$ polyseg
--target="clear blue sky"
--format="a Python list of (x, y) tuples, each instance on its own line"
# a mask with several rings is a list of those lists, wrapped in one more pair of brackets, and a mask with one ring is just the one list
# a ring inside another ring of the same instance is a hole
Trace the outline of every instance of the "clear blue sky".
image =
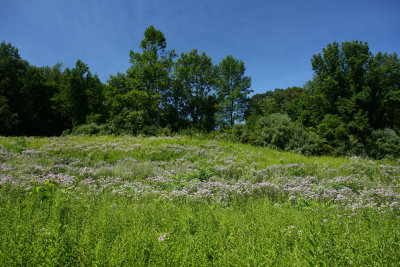
[(129, 50), (139, 51), (139, 45), (146, 27), (153, 25), (164, 33), (169, 49), (175, 49), (178, 53), (187, 52), (194, 48), (207, 53), (216, 63), (229, 54), (244, 61), (247, 69), (246, 74), (252, 78), (252, 88), (257, 94), (277, 88), (286, 88), (290, 86), (301, 86), (313, 76), (310, 61), (313, 54), (321, 52), (323, 47), (334, 41), (342, 42), (356, 40), (367, 41), (372, 52), (400, 53), (400, 0), (330, 0), (270, 0), (259, 1), (207, 0), (84, 0), (0, 0), (0, 39), (11, 43), (18, 48), (21, 56), (35, 66), (53, 65), (60, 62), (66, 67), (72, 67), (78, 58), (88, 64), (92, 73), (97, 73), (105, 83), (110, 75), (126, 71), (129, 66)]

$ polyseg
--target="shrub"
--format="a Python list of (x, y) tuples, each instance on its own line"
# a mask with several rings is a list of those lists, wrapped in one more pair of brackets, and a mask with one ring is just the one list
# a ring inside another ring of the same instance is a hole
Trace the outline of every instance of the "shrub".
[(289, 141), (289, 143), (285, 149), (286, 150), (297, 152), (307, 155), (312, 155), (321, 154), (322, 149), (321, 147), (321, 143), (317, 135), (313, 133), (307, 131), (303, 128), (301, 124), (295, 122), (291, 133), (292, 137)]
[(293, 124), (290, 118), (286, 114), (282, 114), (276, 113), (269, 116), (263, 116), (259, 118), (256, 122), (253, 130), (251, 134), (254, 144), (263, 146), (267, 146), (280, 149), (284, 149), (289, 142), (291, 137), (291, 128)]
[(329, 152), (334, 155), (343, 155), (347, 149), (347, 145), (349, 141), (349, 138), (347, 134), (346, 125), (342, 121), (338, 115), (327, 114), (322, 121), (317, 127), (317, 132), (320, 137), (325, 140), (329, 148)]
[(86, 123), (89, 124), (93, 123), (100, 124), (105, 121), (104, 120), (104, 119), (102, 114), (98, 114), (92, 113), (89, 115), (87, 115), (86, 119)]
[(349, 135), (348, 138), (348, 147), (345, 153), (338, 153), (337, 155), (345, 154), (347, 156), (360, 156), (364, 157), (367, 156), (363, 142), (360, 138), (354, 135)]
[(250, 142), (256, 145), (265, 146), (290, 151), (297, 151), (309, 155), (318, 153), (319, 148), (317, 136), (305, 130), (301, 124), (294, 122), (285, 114), (276, 113), (268, 116), (261, 116), (256, 122), (253, 128), (249, 130), (249, 138)]
[(141, 129), (137, 131), (137, 134), (145, 136), (157, 136), (157, 134), (158, 130), (156, 125), (146, 125), (141, 128)]
[(171, 136), (173, 135), (173, 131), (171, 126), (169, 123), (166, 127), (158, 129), (157, 132), (157, 136)]
[(373, 131), (371, 136), (372, 138), (372, 142), (371, 146), (369, 150), (369, 154), (373, 157), (379, 159), (387, 157), (391, 158), (396, 157), (400, 157), (400, 138), (395, 131), (391, 129), (385, 128), (386, 129), (381, 129)]
[(106, 135), (111, 134), (111, 130), (107, 124), (103, 124), (99, 125), (95, 123), (91, 123), (89, 124), (85, 124), (75, 127), (71, 132), (72, 135)]
[(242, 124), (235, 124), (237, 125), (223, 127), (219, 129), (213, 131), (205, 135), (210, 139), (215, 140), (223, 140), (233, 142), (239, 142), (244, 143), (248, 142), (248, 127)]

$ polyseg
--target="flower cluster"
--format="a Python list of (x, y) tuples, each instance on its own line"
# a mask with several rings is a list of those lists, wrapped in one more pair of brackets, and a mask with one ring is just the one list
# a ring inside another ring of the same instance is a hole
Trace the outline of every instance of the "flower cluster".
[(204, 141), (188, 145), (184, 143), (189, 141), (181, 137), (155, 138), (139, 138), (125, 137), (113, 142), (94, 141), (82, 143), (75, 137), (68, 138), (50, 138), (48, 143), (37, 149), (31, 147), (19, 152), (0, 144), (0, 186), (17, 187), (28, 190), (47, 182), (52, 182), (60, 188), (70, 188), (69, 193), (77, 192), (87, 194), (102, 194), (108, 192), (121, 196), (139, 198), (146, 195), (170, 199), (182, 198), (199, 201), (214, 201), (229, 204), (234, 198), (267, 197), (275, 201), (303, 199), (327, 202), (354, 210), (372, 208), (383, 211), (400, 209), (400, 166), (395, 164), (391, 165), (355, 158), (348, 159), (336, 167), (325, 164), (297, 162), (265, 165), (262, 161), (254, 160), (263, 157), (262, 152), (224, 146), (214, 141)]

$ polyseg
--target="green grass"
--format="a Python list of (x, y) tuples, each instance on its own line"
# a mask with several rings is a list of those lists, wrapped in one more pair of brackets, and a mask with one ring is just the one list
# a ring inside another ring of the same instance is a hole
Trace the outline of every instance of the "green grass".
[[(355, 158), (310, 157), (240, 144), (185, 137), (163, 138), (119, 137), (108, 136), (97, 137), (67, 137), (55, 138), (0, 138), (0, 265), (7, 266), (26, 265), (99, 266), (163, 266), (188, 265), (203, 266), (216, 265), (252, 266), (265, 265), (283, 266), (304, 265), (343, 265), (348, 266), (397, 265), (400, 261), (400, 227), (398, 199), (400, 174), (399, 162), (393, 161), (373, 161)], [(334, 198), (321, 196), (314, 199), (312, 194), (324, 189), (330, 194), (342, 189), (351, 190), (352, 202), (341, 202)], [(243, 193), (241, 187), (249, 189), (264, 183), (272, 183), (280, 186), (280, 190), (269, 187)], [(90, 178), (91, 184), (80, 184)], [(174, 190), (184, 195), (173, 195)]]
[[(220, 265), (351, 265), (394, 264), (400, 262), (399, 249), (400, 232), (398, 218), (369, 211), (354, 215), (336, 210), (327, 210), (323, 206), (316, 204), (310, 209), (297, 208), (290, 205), (276, 205), (265, 199), (242, 201), (228, 207), (215, 204), (145, 200), (131, 201), (106, 195), (94, 198), (88, 197), (73, 200), (58, 196), (50, 203), (44, 203), (36, 197), (15, 197), (7, 201), (2, 200), (1, 222), (1, 262), (5, 265), (90, 265), (94, 264), (107, 265), (207, 265), (211, 264)], [(158, 238), (168, 232), (167, 239), (161, 243)]]

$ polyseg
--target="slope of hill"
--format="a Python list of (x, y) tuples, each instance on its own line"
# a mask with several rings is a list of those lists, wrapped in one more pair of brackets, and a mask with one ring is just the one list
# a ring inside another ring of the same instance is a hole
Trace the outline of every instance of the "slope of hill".
[(400, 210), (400, 163), (395, 161), (374, 161), (356, 158), (309, 157), (257, 147), (214, 140), (194, 139), (187, 137), (68, 137), (47, 138), (0, 138), (0, 261), (6, 265), (66, 264), (135, 265), (208, 265), (312, 264), (353, 265), (392, 264), (400, 262)]

